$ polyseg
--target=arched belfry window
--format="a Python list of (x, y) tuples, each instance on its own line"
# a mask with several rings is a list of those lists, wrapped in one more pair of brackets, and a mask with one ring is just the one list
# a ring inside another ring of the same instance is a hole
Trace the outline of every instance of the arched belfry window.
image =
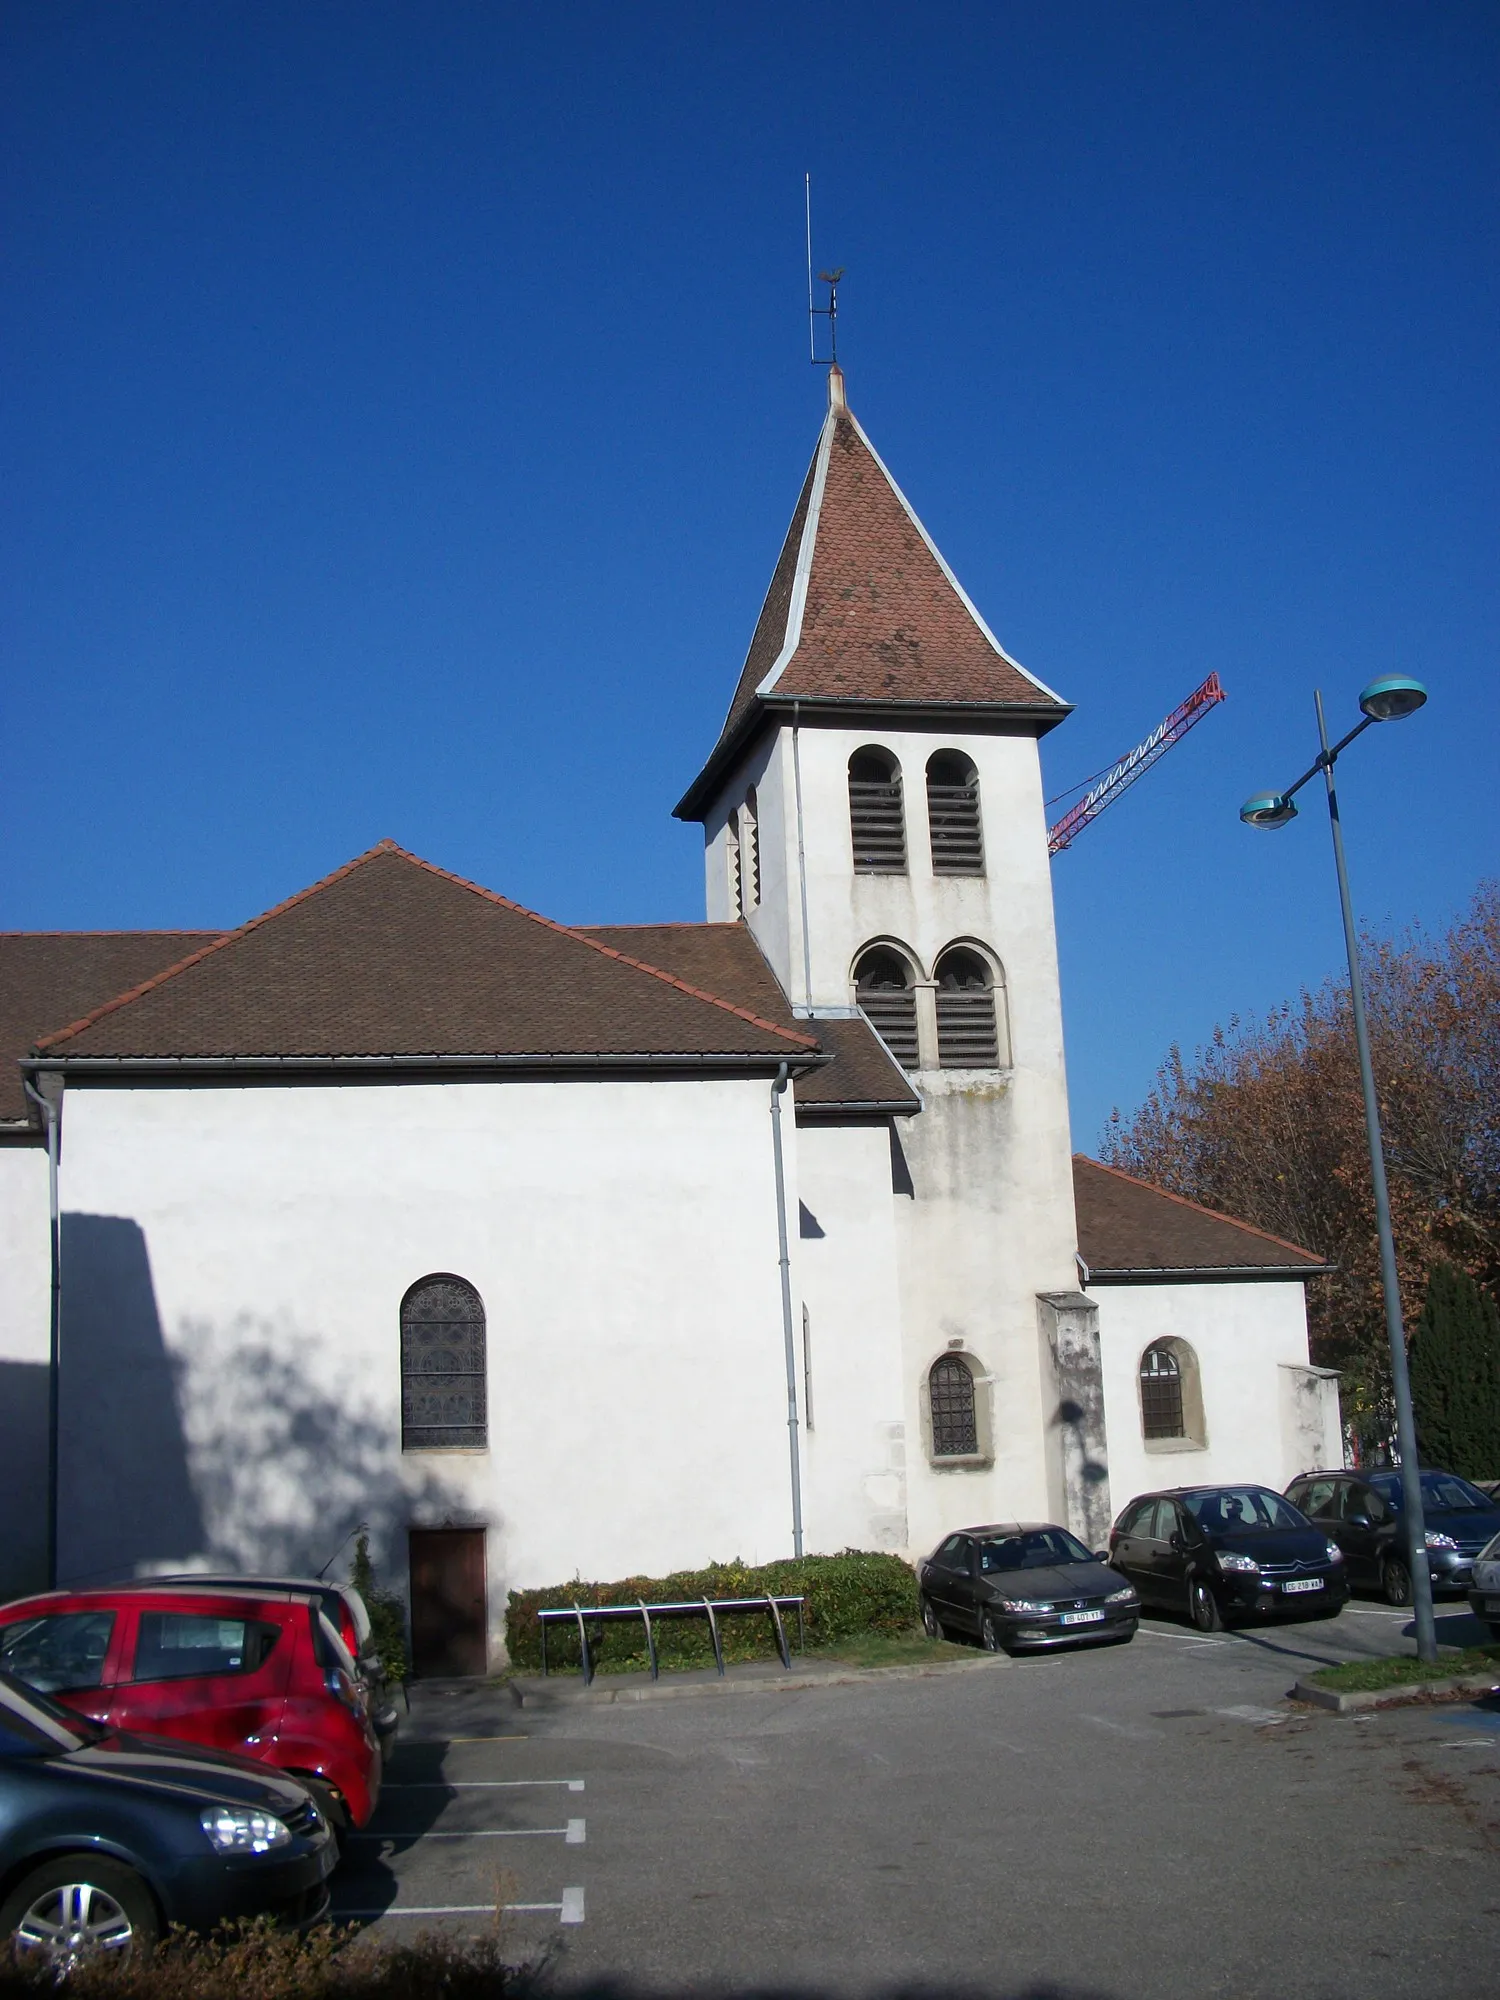
[(483, 1448), (487, 1445), (486, 1328), (484, 1309), (477, 1290), (460, 1278), (435, 1274), (420, 1281), (407, 1292), (400, 1309), (403, 1450), (445, 1448)]
[(907, 1069), (916, 1069), (919, 1059), (915, 988), (911, 966), (901, 953), (888, 946), (875, 946), (862, 954), (855, 967), (856, 1000), (898, 1061)]
[(759, 905), (761, 898), (761, 877), (758, 829), (758, 803), (755, 788), (751, 786), (740, 814), (740, 843), (743, 899), (746, 907), (753, 908)]
[(738, 919), (744, 911), (743, 852), (739, 812), (733, 811), (729, 814), (726, 830), (726, 849), (730, 913), (732, 918)]
[(995, 986), (990, 967), (977, 951), (957, 946), (944, 953), (935, 966), (935, 997), (939, 1066), (945, 1068), (998, 1068), (1000, 1059), (999, 1036)]
[(938, 875), (982, 875), (985, 869), (980, 813), (978, 772), (969, 758), (956, 750), (939, 750), (929, 759), (926, 772), (930, 840), (933, 870)]
[(848, 769), (851, 829), (855, 873), (906, 874), (907, 864), (902, 781), (899, 762), (889, 751), (868, 745), (852, 753)]
[(974, 1376), (964, 1359), (952, 1354), (939, 1357), (928, 1372), (932, 1453), (933, 1458), (975, 1456), (979, 1449), (978, 1425)]

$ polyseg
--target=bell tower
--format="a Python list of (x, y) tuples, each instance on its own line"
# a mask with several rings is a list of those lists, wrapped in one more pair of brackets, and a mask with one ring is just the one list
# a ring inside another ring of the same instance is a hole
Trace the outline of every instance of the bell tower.
[[(1075, 1231), (1058, 970), (1038, 740), (1070, 713), (1068, 704), (1003, 650), (848, 408), (841, 369), (831, 366), (828, 410), (720, 737), (675, 815), (704, 825), (707, 917), (747, 923), (797, 1011), (810, 1018), (862, 1013), (909, 1075), (923, 1108), (892, 1134), (909, 1170), (909, 1196), (895, 1196), (907, 1389), (908, 1499), (913, 1547), (942, 1529), (954, 1491), (964, 1492), (967, 1520), (1047, 1516), (1088, 1526), (1065, 1491), (1051, 1434), (1061, 1402), (1049, 1352), (1047, 1299), (1076, 1294)], [(934, 1412), (938, 1363), (967, 1367), (976, 1398), (969, 1432), (951, 1432)]]

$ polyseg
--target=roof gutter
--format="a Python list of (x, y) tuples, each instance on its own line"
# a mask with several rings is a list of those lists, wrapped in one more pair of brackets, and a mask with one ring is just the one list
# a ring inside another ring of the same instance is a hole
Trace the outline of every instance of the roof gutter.
[(786, 1054), (775, 1052), (693, 1052), (471, 1054), (184, 1056), (146, 1056), (50, 1055), (21, 1058), (22, 1072), (65, 1071), (69, 1077), (261, 1075), (467, 1073), (587, 1074), (622, 1071), (657, 1071), (772, 1074), (784, 1063), (794, 1074), (831, 1063), (834, 1057), (813, 1047)]
[(921, 1101), (912, 1097), (899, 1100), (821, 1100), (796, 1104), (796, 1113), (799, 1123), (823, 1115), (842, 1117), (854, 1115), (887, 1117), (892, 1116), (914, 1116), (922, 1110)]
[(1079, 1256), (1080, 1269), (1088, 1272), (1083, 1281), (1087, 1285), (1131, 1285), (1205, 1283), (1241, 1283), (1261, 1281), (1303, 1280), (1336, 1272), (1339, 1267), (1330, 1263), (1285, 1266), (1141, 1267), (1107, 1269), (1098, 1267), (1085, 1267)]

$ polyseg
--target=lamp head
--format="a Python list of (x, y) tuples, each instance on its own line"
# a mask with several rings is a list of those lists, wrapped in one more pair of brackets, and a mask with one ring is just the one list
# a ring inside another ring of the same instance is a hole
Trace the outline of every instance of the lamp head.
[(1370, 720), (1379, 722), (1404, 718), (1423, 706), (1428, 698), (1425, 686), (1417, 680), (1402, 675), (1389, 675), (1377, 679), (1365, 688), (1359, 698), (1359, 707)]
[(1286, 795), (1271, 793), (1252, 797), (1241, 806), (1239, 816), (1245, 824), (1258, 828), (1279, 828), (1289, 823), (1297, 814), (1296, 802)]

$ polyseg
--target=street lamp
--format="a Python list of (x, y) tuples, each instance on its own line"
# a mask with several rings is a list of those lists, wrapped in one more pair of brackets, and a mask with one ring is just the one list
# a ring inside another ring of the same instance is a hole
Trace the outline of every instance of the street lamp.
[(1377, 1101), (1367, 1029), (1356, 935), (1333, 772), (1334, 761), (1370, 724), (1406, 718), (1426, 703), (1427, 691), (1418, 680), (1390, 674), (1370, 683), (1358, 698), (1364, 719), (1336, 744), (1329, 747), (1320, 690), (1314, 694), (1321, 750), (1315, 763), (1285, 791), (1252, 796), (1240, 809), (1241, 820), (1256, 828), (1280, 828), (1298, 815), (1294, 795), (1321, 770), (1325, 780), (1350, 976), (1352, 1016), (1360, 1071), (1379, 1238), (1381, 1275), (1396, 1414), (1418, 1658), (1435, 1662), (1437, 1650), (1423, 1506), (1404, 1332)]

